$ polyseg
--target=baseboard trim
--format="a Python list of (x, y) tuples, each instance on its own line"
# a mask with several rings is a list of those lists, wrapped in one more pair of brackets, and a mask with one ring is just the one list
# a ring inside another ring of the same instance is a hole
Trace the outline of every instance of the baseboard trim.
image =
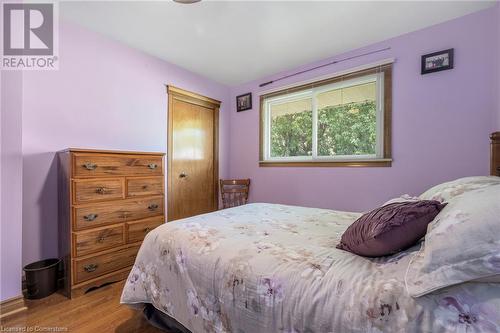
[(22, 312), (27, 310), (27, 308), (25, 304), (23, 296), (22, 295), (20, 296), (8, 299), (4, 301), (0, 302), (0, 319), (4, 319), (5, 318)]

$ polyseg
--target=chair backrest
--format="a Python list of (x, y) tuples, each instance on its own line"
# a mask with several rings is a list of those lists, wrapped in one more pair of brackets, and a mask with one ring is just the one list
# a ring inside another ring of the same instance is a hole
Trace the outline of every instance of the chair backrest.
[(246, 204), (248, 200), (250, 181), (250, 179), (239, 179), (225, 180), (221, 179), (220, 182), (221, 199), (222, 197), (223, 208), (227, 208), (234, 207)]

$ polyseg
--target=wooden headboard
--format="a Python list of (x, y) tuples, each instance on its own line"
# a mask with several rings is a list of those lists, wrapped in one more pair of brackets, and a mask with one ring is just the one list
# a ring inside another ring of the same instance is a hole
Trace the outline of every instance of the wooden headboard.
[(500, 132), (495, 132), (490, 135), (491, 143), (491, 169), (490, 173), (491, 175), (500, 176)]

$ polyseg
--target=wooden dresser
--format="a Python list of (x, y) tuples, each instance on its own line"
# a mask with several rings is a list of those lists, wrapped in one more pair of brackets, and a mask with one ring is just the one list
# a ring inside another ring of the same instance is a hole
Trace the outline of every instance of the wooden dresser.
[(126, 278), (129, 272), (141, 243), (147, 232), (165, 222), (164, 205), (164, 167), (162, 153), (128, 152), (69, 149), (58, 153), (59, 165), (59, 252), (64, 264), (64, 293), (69, 297), (84, 293), (91, 288)]

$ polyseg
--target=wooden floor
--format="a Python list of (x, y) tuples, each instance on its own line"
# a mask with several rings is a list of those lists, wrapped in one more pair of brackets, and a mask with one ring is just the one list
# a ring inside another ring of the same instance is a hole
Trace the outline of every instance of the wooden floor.
[(42, 300), (32, 300), (26, 301), (28, 310), (20, 314), (6, 318), (0, 323), (3, 331), (11, 327), (28, 327), (26, 331), (33, 327), (36, 333), (36, 327), (43, 328), (62, 328), (51, 332), (96, 332), (100, 333), (113, 332), (123, 333), (136, 332), (152, 333), (163, 332), (150, 325), (143, 317), (140, 311), (133, 310), (119, 303), (124, 282), (119, 282), (101, 288), (71, 300), (59, 294), (54, 294)]

